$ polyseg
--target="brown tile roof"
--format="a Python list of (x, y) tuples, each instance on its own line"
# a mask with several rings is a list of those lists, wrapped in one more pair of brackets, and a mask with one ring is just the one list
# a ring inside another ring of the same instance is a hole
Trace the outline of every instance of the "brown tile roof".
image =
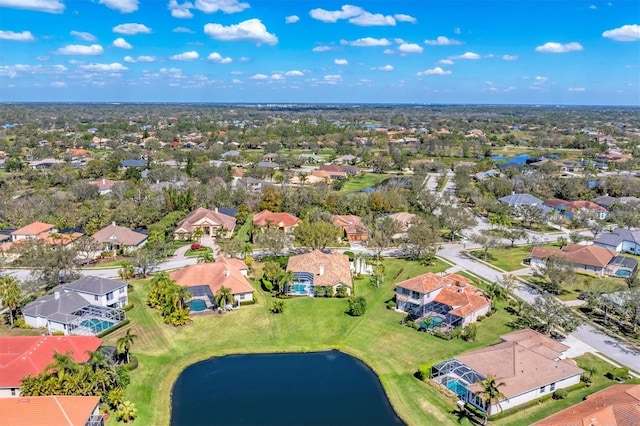
[(89, 181), (88, 184), (92, 185), (97, 187), (99, 191), (103, 191), (112, 189), (115, 185), (122, 182), (123, 181), (116, 181), (105, 178), (104, 178), (97, 180), (93, 181)]
[(93, 234), (94, 239), (101, 243), (112, 243), (116, 242), (121, 245), (128, 246), (137, 246), (147, 239), (147, 235), (136, 232), (128, 228), (118, 226), (113, 223)]
[(50, 224), (37, 221), (16, 230), (11, 233), (11, 235), (25, 235), (36, 236), (41, 233), (55, 229), (55, 225)]
[(559, 342), (529, 328), (508, 333), (500, 336), (503, 341), (516, 342), (525, 347), (540, 353), (541, 354), (553, 359), (560, 357), (565, 350), (569, 349), (569, 346)]
[(58, 426), (64, 426), (85, 425), (98, 406), (99, 396), (36, 396), (34, 397), (0, 398), (0, 412), (2, 416), (0, 424), (4, 426), (30, 426), (35, 425)]
[(453, 308), (449, 313), (459, 317), (464, 318), (481, 309), (491, 304), (491, 300), (480, 290), (473, 286), (468, 284), (459, 285), (453, 284), (449, 284), (440, 291), (434, 300)]
[(287, 271), (300, 272), (308, 272), (314, 274), (314, 286), (332, 286), (342, 284), (352, 288), (352, 281), (348, 256), (337, 252), (326, 254), (319, 250), (314, 251), (304, 254), (289, 257), (287, 267)]
[(283, 212), (272, 212), (268, 210), (264, 210), (254, 215), (253, 220), (254, 225), (261, 227), (265, 226), (270, 223), (279, 227), (293, 227), (298, 225), (301, 221), (295, 216), (289, 213)]
[(214, 295), (223, 286), (230, 289), (234, 295), (254, 292), (253, 288), (241, 271), (242, 269), (246, 270), (247, 266), (241, 261), (237, 259), (227, 259), (223, 257), (218, 257), (214, 263), (198, 263), (173, 272), (169, 274), (170, 278), (174, 280), (178, 285), (185, 287), (191, 287), (204, 285), (208, 286)]
[(342, 228), (347, 235), (368, 235), (368, 231), (362, 220), (359, 216), (351, 215), (333, 215), (333, 224)]
[(588, 396), (585, 400), (533, 424), (537, 426), (581, 426), (588, 425), (601, 426), (605, 425), (618, 426), (635, 426), (640, 424), (640, 385), (633, 385), (617, 384)]
[[(460, 355), (454, 358), (486, 377), (490, 375), (494, 376), (497, 382), (504, 382), (501, 391), (508, 399), (548, 384), (581, 374), (583, 371), (571, 360), (558, 360), (547, 356), (555, 353), (556, 345), (540, 337), (538, 341), (542, 346), (548, 344), (548, 355), (540, 348), (526, 346), (531, 339), (531, 335), (523, 333), (522, 335), (508, 334), (501, 337), (515, 340), (508, 341)], [(471, 391), (477, 392), (482, 389), (478, 383), (469, 387)], [(520, 344), (517, 338), (522, 338), (524, 343)]]
[(95, 351), (100, 347), (102, 340), (94, 336), (0, 336), (0, 388), (19, 387), (22, 379), (28, 375), (36, 375), (42, 372), (53, 360), (54, 351), (63, 354), (70, 352), (76, 362), (86, 362), (89, 358), (87, 351)]
[(585, 265), (593, 266), (601, 268), (607, 265), (616, 254), (616, 252), (596, 245), (589, 245), (569, 244), (560, 250), (554, 250), (541, 247), (534, 247), (531, 255), (532, 257), (545, 259), (552, 256), (565, 260), (571, 263)]
[(416, 215), (411, 213), (405, 212), (400, 212), (389, 215), (389, 217), (398, 223), (400, 227), (400, 231), (405, 232), (411, 224)]
[(38, 238), (42, 240), (51, 245), (61, 245), (65, 246), (75, 241), (84, 235), (80, 232), (76, 232), (69, 234), (43, 232), (43, 233), (38, 234)]
[(457, 283), (466, 284), (470, 282), (468, 278), (455, 274), (439, 275), (429, 272), (424, 274), (411, 278), (396, 284), (396, 286), (424, 294), (428, 293), (443, 287), (449, 284), (453, 284)]
[(234, 229), (236, 224), (236, 219), (233, 217), (214, 210), (211, 210), (201, 207), (190, 213), (181, 221), (177, 224), (176, 231), (183, 229), (186, 232), (193, 232), (196, 226), (198, 226), (204, 223), (222, 227), (231, 233)]

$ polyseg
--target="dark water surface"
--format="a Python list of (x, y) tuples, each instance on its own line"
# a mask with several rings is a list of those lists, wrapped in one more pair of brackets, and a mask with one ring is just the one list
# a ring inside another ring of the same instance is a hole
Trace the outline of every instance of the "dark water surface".
[(236, 355), (214, 358), (194, 364), (185, 369), (172, 388), (171, 426), (225, 425), (403, 425), (391, 406), (377, 377), (372, 370), (359, 360), (337, 351), (311, 353)]

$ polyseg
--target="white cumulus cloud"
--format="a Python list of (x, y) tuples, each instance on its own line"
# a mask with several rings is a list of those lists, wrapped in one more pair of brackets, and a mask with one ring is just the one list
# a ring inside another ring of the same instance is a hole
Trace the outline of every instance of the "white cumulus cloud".
[(125, 40), (126, 39), (120, 37), (120, 38), (115, 39), (112, 44), (115, 47), (125, 49), (131, 49), (132, 47), (132, 45)]
[(151, 33), (151, 29), (144, 24), (134, 23), (127, 23), (121, 24), (116, 26), (112, 28), (113, 32), (126, 35), (133, 35), (141, 33), (146, 34)]
[(96, 44), (88, 45), (68, 45), (64, 47), (58, 49), (55, 53), (62, 55), (101, 55), (104, 51), (101, 45)]
[(362, 26), (396, 26), (396, 20), (392, 16), (380, 14), (374, 14), (367, 12), (365, 12), (357, 16), (349, 19), (349, 22), (355, 25)]
[(236, 13), (241, 12), (251, 6), (249, 4), (240, 2), (236, 0), (196, 0), (194, 6), (197, 9), (205, 13), (215, 13), (219, 11), (228, 14)]
[(388, 46), (392, 43), (388, 39), (384, 38), (378, 39), (370, 37), (361, 38), (356, 40), (348, 43), (352, 46), (365, 47)]
[(264, 74), (256, 74), (249, 78), (256, 80), (266, 80), (270, 77)]
[(65, 6), (60, 0), (0, 0), (0, 7), (4, 7), (27, 10), (58, 14), (59, 13), (63, 13)]
[(454, 39), (449, 39), (448, 37), (444, 36), (439, 36), (434, 40), (430, 40), (428, 39), (424, 41), (425, 44), (430, 45), (437, 45), (441, 46), (446, 45), (459, 45), (463, 43), (459, 41)]
[(119, 63), (115, 63), (107, 64), (95, 63), (83, 65), (79, 67), (85, 70), (92, 71), (113, 72), (124, 71), (128, 70), (128, 68)]
[(50, 83), (50, 87), (58, 88), (62, 88), (67, 86), (68, 85), (64, 82), (58, 81), (52, 81), (54, 82)]
[(0, 39), (5, 40), (9, 40), (23, 42), (28, 42), (35, 41), (35, 37), (33, 35), (30, 31), (15, 32), (11, 31), (0, 31)]
[(188, 28), (184, 27), (177, 27), (172, 30), (172, 31), (176, 33), (183, 33), (194, 34), (196, 33), (192, 30)]
[(514, 55), (508, 55), (506, 54), (502, 56), (502, 59), (505, 60), (510, 61), (514, 61), (518, 59), (518, 56)]
[(88, 42), (95, 42), (97, 39), (94, 35), (88, 32), (84, 32), (72, 30), (69, 34), (81, 40)]
[(311, 17), (317, 20), (327, 23), (334, 23), (340, 20), (349, 19), (360, 15), (365, 11), (361, 8), (356, 6), (348, 5), (343, 5), (340, 10), (336, 11), (330, 11), (320, 8), (312, 9), (309, 13)]
[(135, 12), (138, 8), (138, 0), (100, 0), (99, 3), (104, 5), (111, 9), (117, 10), (123, 13), (130, 13)]
[(185, 52), (171, 56), (170, 59), (175, 60), (184, 61), (188, 61), (195, 60), (199, 58), (199, 56), (198, 52), (194, 51), (187, 51), (189, 52)]
[(189, 10), (193, 7), (193, 3), (187, 2), (180, 4), (175, 0), (170, 0), (168, 4), (168, 9), (170, 10), (172, 17), (180, 19), (184, 19), (193, 18), (193, 13)]
[(426, 71), (418, 72), (417, 74), (418, 76), (439, 75), (450, 75), (452, 72), (449, 70), (444, 70), (440, 67), (435, 67), (435, 68), (424, 70)]
[(289, 76), (298, 77), (304, 76), (304, 73), (298, 70), (292, 70), (285, 72), (285, 76)]
[(328, 84), (337, 84), (342, 81), (342, 76), (337, 74), (332, 74), (334, 75), (326, 75), (323, 77), (323, 81)]
[(453, 63), (455, 62), (450, 59), (443, 59), (438, 61), (439, 64), (450, 65), (455, 64)]
[(394, 67), (392, 65), (388, 64), (377, 68), (378, 70), (387, 72), (395, 70), (394, 69)]
[(290, 24), (299, 22), (300, 19), (299, 16), (295, 15), (285, 16), (285, 22), (286, 24)]
[(228, 41), (244, 41), (253, 42), (259, 45), (263, 43), (273, 45), (278, 44), (278, 39), (275, 35), (268, 32), (265, 26), (260, 19), (254, 18), (233, 25), (225, 26), (215, 23), (209, 23), (204, 26), (204, 33), (217, 40)]
[(480, 55), (476, 53), (472, 52), (465, 52), (464, 54), (450, 57), (450, 59), (456, 59), (475, 60), (480, 59)]
[(417, 22), (417, 19), (409, 15), (403, 14), (395, 14), (394, 17), (398, 22), (402, 22), (415, 23)]
[(383, 52), (383, 53), (388, 55), (393, 54), (396, 52), (392, 49), (385, 49)]
[(423, 48), (417, 44), (413, 43), (402, 43), (398, 48), (399, 51), (405, 53), (421, 53), (423, 50)]
[(584, 92), (586, 89), (582, 87), (571, 87), (573, 88), (568, 88), (568, 91), (573, 92)]
[(624, 25), (618, 28), (607, 30), (602, 33), (602, 36), (617, 41), (624, 41), (622, 42), (635, 41), (640, 40), (640, 25), (636, 24), (631, 24), (629, 25)]
[(547, 53), (564, 53), (583, 50), (583, 46), (577, 42), (572, 42), (564, 44), (555, 42), (548, 42), (544, 44), (535, 48), (536, 52)]
[(339, 65), (348, 65), (348, 60), (344, 59), (335, 59), (334, 62), (334, 64)]
[(330, 46), (317, 46), (312, 49), (313, 52), (323, 52), (333, 50)]
[(232, 58), (228, 57), (224, 57), (217, 52), (212, 52), (214, 53), (209, 54), (207, 58), (209, 61), (223, 64), (230, 63), (232, 62)]

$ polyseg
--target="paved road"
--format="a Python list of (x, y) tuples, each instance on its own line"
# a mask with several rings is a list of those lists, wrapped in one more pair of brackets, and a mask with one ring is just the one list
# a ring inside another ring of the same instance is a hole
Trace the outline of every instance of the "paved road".
[[(640, 353), (630, 348), (606, 335), (587, 324), (582, 324), (575, 332), (571, 334), (572, 338), (582, 342), (621, 364), (625, 365), (637, 371), (640, 371)], [(463, 255), (460, 252), (461, 244), (453, 244), (444, 246), (437, 254), (464, 269), (488, 281), (495, 281), (503, 275), (494, 269)], [(536, 290), (525, 285), (522, 285), (513, 292), (528, 303), (532, 303), (540, 293)]]

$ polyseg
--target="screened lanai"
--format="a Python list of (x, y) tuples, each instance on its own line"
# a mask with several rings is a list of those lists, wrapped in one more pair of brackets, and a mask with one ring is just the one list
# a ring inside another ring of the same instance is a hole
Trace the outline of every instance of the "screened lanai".
[(487, 379), (484, 376), (454, 358), (432, 366), (430, 378), (440, 385), (454, 393), (462, 400), (471, 404), (484, 411), (486, 408), (481, 398), (469, 390), (469, 386)]

